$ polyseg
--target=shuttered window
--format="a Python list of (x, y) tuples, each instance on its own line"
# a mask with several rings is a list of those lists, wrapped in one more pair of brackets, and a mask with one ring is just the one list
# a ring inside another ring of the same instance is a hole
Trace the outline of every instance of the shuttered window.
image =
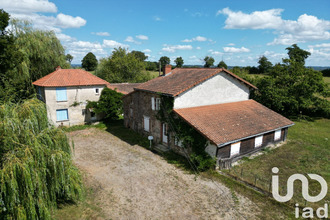
[(160, 98), (156, 98), (156, 103), (155, 108), (156, 110), (160, 110), (161, 99)]
[(152, 110), (155, 110), (155, 98), (153, 97), (151, 97), (151, 106)]
[(274, 140), (276, 141), (281, 139), (281, 130), (276, 130), (274, 134)]
[(231, 157), (239, 154), (240, 150), (240, 146), (241, 142), (239, 142), (231, 144), (231, 148), (230, 155)]
[(59, 109), (61, 110), (56, 110), (56, 113), (57, 121), (61, 121), (68, 120), (68, 109)]
[(66, 87), (58, 87), (60, 88), (56, 88), (56, 100), (59, 101), (67, 101), (67, 91)]
[(260, 136), (256, 137), (255, 138), (255, 148), (258, 147), (262, 146), (263, 140), (263, 135)]
[(150, 128), (150, 118), (146, 116), (144, 116), (144, 130), (148, 132), (149, 132)]

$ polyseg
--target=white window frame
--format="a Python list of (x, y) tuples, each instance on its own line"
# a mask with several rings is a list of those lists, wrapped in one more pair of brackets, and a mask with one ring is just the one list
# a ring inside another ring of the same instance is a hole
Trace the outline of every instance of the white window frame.
[(99, 95), (100, 91), (100, 89), (99, 88), (95, 88), (95, 94), (98, 95)]
[(160, 98), (156, 98), (155, 105), (155, 110), (160, 110), (161, 100)]
[(262, 146), (263, 142), (263, 135), (255, 137), (255, 148), (260, 147)]
[(146, 116), (143, 116), (143, 123), (144, 131), (149, 132), (150, 132), (150, 117)]
[(281, 139), (281, 129), (277, 130), (274, 132), (274, 141), (277, 141)]
[(240, 151), (240, 148), (241, 142), (238, 142), (231, 144), (230, 153), (230, 157), (232, 157), (238, 155), (239, 155)]
[(153, 97), (151, 97), (151, 106), (152, 110), (155, 110), (155, 98)]

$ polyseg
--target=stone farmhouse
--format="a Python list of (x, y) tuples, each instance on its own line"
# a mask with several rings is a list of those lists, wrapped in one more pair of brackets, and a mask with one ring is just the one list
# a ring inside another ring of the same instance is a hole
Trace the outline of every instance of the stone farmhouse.
[(86, 109), (87, 101), (98, 101), (101, 93), (104, 87), (109, 86), (108, 82), (90, 73), (80, 69), (61, 69), (61, 67), (57, 67), (55, 71), (32, 83), (36, 86), (39, 99), (46, 103), (48, 118), (56, 127), (61, 125), (68, 126), (88, 123), (99, 120), (100, 116), (96, 115), (91, 109)]
[(171, 65), (165, 67), (164, 74), (156, 78), (135, 87), (133, 92), (130, 93), (123, 97), (124, 107), (124, 125), (146, 136), (153, 136), (154, 143), (163, 145), (178, 153), (183, 154), (182, 141), (177, 139), (173, 129), (169, 129), (167, 123), (163, 123), (157, 119), (157, 113), (162, 107), (161, 96), (166, 96), (174, 99), (173, 110), (178, 118), (179, 117), (201, 134), (208, 140), (205, 150), (209, 155), (217, 158), (217, 165), (221, 167), (228, 167), (233, 162), (244, 156), (260, 150), (268, 145), (278, 143), (286, 140), (288, 128), (294, 124), (293, 122), (253, 100), (249, 98), (251, 90), (257, 89), (255, 86), (225, 69), (201, 68), (178, 68), (171, 70)]

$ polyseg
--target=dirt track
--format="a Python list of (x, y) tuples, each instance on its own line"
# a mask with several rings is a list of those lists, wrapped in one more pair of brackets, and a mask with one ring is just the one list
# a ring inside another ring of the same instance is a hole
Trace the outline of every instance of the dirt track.
[(256, 215), (260, 212), (255, 204), (246, 198), (231, 192), (228, 188), (219, 183), (215, 183), (207, 179), (195, 178), (195, 175), (188, 174), (172, 165), (167, 162), (159, 156), (143, 148), (136, 145), (132, 146), (107, 132), (92, 128), (69, 133), (75, 144), (75, 155), (74, 160), (77, 166), (87, 174), (87, 186), (91, 187), (95, 193), (95, 199), (102, 209), (105, 219), (205, 219), (257, 219)]

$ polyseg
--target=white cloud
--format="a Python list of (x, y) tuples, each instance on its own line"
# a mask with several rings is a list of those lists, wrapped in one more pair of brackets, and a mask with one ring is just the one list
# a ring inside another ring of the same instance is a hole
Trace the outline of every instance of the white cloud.
[(231, 53), (238, 53), (245, 52), (249, 52), (251, 51), (247, 48), (243, 47), (239, 48), (231, 47), (223, 47), (224, 52)]
[(190, 45), (166, 45), (166, 43), (162, 49), (164, 51), (173, 53), (174, 52), (177, 50), (191, 50), (194, 48)]
[(142, 40), (148, 40), (149, 39), (148, 36), (142, 35), (137, 35), (136, 38)]
[(79, 16), (75, 17), (68, 15), (66, 15), (61, 13), (57, 15), (55, 25), (56, 26), (64, 28), (78, 28), (85, 25), (87, 21), (80, 17)]
[(297, 20), (286, 20), (282, 19), (281, 14), (283, 11), (283, 9), (274, 9), (262, 11), (256, 11), (249, 14), (244, 13), (240, 11), (236, 12), (232, 11), (228, 8), (223, 9), (218, 11), (217, 15), (222, 14), (226, 15), (227, 17), (224, 28), (229, 29), (273, 29), (278, 36), (271, 42), (267, 45), (277, 45), (275, 44), (289, 45), (295, 43), (311, 41), (318, 40), (326, 40), (330, 39), (330, 21), (319, 19), (315, 16), (304, 14), (299, 16)]
[[(199, 42), (203, 42), (208, 40), (206, 37), (201, 36), (197, 36), (191, 39), (185, 39), (181, 41), (184, 42), (191, 42), (195, 41)], [(213, 41), (211, 40), (209, 38), (209, 41)]]
[(107, 32), (93, 32), (90, 34), (101, 36), (109, 36), (111, 35)]
[(233, 43), (229, 43), (228, 46), (235, 46), (235, 44)]
[(141, 44), (141, 42), (134, 40), (135, 39), (131, 36), (129, 36), (123, 41), (137, 44)]
[(103, 40), (103, 46), (106, 47), (112, 48), (116, 48), (120, 47), (127, 48), (129, 47), (129, 45), (123, 44), (113, 40)]
[(215, 56), (219, 56), (223, 55), (223, 52), (215, 51), (211, 49), (212, 50), (207, 51), (210, 53)]
[(0, 0), (0, 2), (1, 8), (5, 9), (7, 12), (12, 13), (29, 13), (42, 12), (55, 13), (57, 12), (57, 8), (55, 4), (46, 0), (23, 0), (25, 1), (19, 0)]
[(162, 21), (162, 19), (158, 16), (154, 16), (153, 19), (155, 21)]
[(202, 48), (198, 46), (199, 47), (196, 47), (197, 50), (201, 50)]
[(141, 52), (147, 53), (151, 53), (152, 51), (150, 49), (146, 49)]
[(68, 42), (73, 41), (76, 39), (70, 36), (59, 32), (60, 33), (56, 33), (56, 35), (59, 40), (63, 42)]

